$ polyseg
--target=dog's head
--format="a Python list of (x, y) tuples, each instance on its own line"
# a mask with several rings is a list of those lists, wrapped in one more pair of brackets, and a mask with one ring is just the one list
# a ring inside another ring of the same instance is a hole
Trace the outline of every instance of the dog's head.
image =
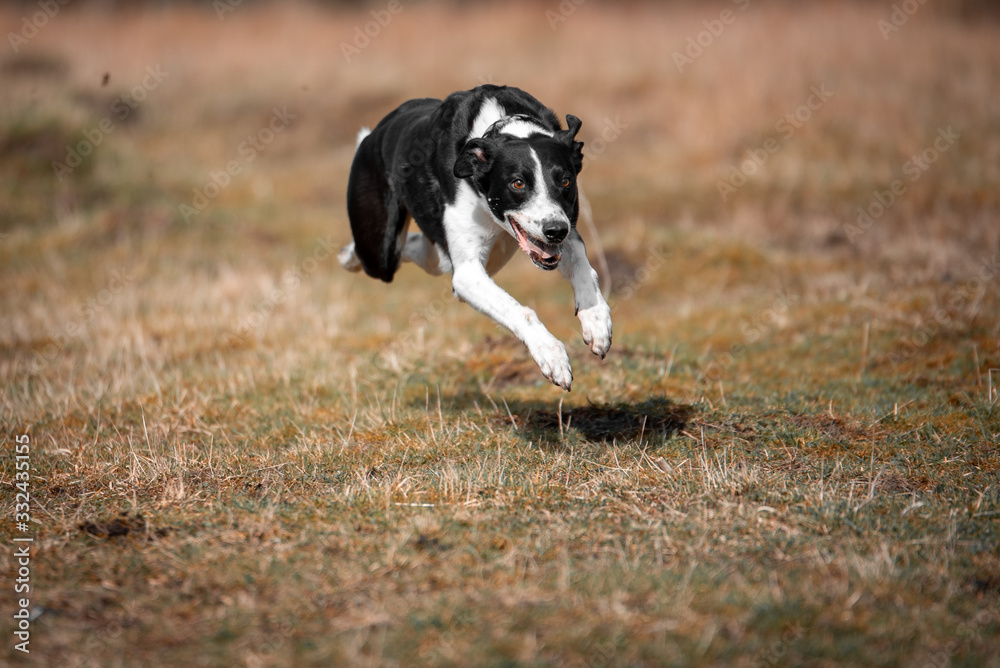
[(582, 143), (574, 140), (582, 122), (576, 116), (566, 115), (568, 129), (550, 133), (542, 131), (533, 132), (531, 124), (516, 118), (498, 122), (507, 126), (495, 126), (482, 137), (470, 139), (460, 151), (454, 166), (454, 175), (461, 179), (469, 179), (476, 191), (484, 197), (495, 222), (516, 238), (520, 247), (538, 267), (548, 270), (556, 269), (561, 259), (562, 243), (576, 224), (578, 208), (577, 176), (582, 168)]

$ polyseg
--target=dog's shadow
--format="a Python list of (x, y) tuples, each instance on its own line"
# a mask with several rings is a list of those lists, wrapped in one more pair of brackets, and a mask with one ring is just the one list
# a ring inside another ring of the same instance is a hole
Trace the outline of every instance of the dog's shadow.
[(637, 403), (623, 403), (611, 405), (590, 404), (582, 407), (566, 407), (554, 410), (551, 404), (515, 401), (500, 405), (500, 420), (512, 426), (526, 438), (548, 445), (558, 445), (564, 443), (568, 435), (575, 433), (590, 442), (607, 444), (632, 442), (638, 443), (668, 438), (684, 429), (694, 412), (691, 406), (672, 402), (663, 398), (653, 398)]

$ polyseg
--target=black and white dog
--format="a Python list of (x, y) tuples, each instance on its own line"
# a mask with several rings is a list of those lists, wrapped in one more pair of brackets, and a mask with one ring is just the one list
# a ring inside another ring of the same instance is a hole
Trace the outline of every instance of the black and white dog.
[[(548, 270), (558, 269), (572, 282), (583, 338), (593, 353), (604, 359), (613, 339), (610, 309), (599, 289), (597, 274), (588, 262), (584, 244), (576, 229), (579, 205), (576, 181), (582, 166), (582, 143), (574, 140), (582, 121), (567, 114), (568, 129), (562, 130), (555, 114), (529, 94), (517, 88), (486, 85), (444, 99), (412, 99), (391, 112), (371, 131), (361, 130), (348, 184), (347, 205), (354, 241), (340, 252), (339, 261), (346, 269), (391, 282), (402, 260), (412, 261), (431, 274), (451, 273), (454, 295), (512, 331), (527, 347), (546, 379), (569, 391), (573, 374), (565, 347), (541, 324), (534, 311), (519, 303), (490, 278), (521, 248), (537, 267)], [(411, 217), (423, 233), (407, 233)]]

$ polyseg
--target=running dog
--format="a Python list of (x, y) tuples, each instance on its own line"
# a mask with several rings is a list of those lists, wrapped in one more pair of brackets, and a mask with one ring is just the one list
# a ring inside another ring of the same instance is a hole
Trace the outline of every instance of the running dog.
[[(558, 269), (572, 284), (584, 342), (603, 360), (612, 343), (611, 310), (600, 292), (597, 273), (588, 262), (585, 246), (576, 228), (579, 206), (577, 177), (582, 168), (583, 143), (575, 140), (582, 121), (568, 114), (564, 131), (553, 111), (519, 88), (485, 85), (440, 99), (412, 99), (390, 112), (373, 130), (361, 130), (347, 188), (347, 208), (354, 240), (337, 256), (343, 268), (391, 282), (402, 260), (413, 262), (432, 275), (451, 274), (454, 295), (510, 330), (524, 344), (546, 378), (569, 392), (573, 373), (565, 346), (546, 329), (533, 310), (520, 304), (491, 279), (520, 248), (542, 270)], [(421, 232), (407, 232), (411, 218)]]

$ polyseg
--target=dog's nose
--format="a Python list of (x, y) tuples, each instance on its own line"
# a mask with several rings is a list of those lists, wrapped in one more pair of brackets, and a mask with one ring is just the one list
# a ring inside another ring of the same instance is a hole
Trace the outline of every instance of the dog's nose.
[(542, 231), (547, 241), (554, 243), (558, 243), (564, 240), (567, 236), (569, 232), (569, 226), (560, 221), (547, 221), (542, 224)]

